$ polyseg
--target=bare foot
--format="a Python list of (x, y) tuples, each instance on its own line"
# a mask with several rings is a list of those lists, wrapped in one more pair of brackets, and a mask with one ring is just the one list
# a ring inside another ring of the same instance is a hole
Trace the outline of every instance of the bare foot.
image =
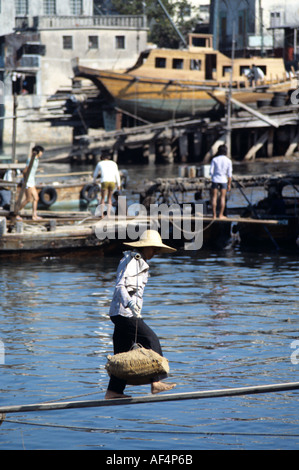
[(41, 220), (43, 220), (43, 218), (39, 216), (34, 216), (33, 215), (32, 220), (36, 221)]
[(155, 394), (170, 390), (177, 386), (175, 385), (177, 384), (171, 383), (153, 382), (151, 386), (151, 393), (154, 394)]
[(17, 215), (16, 218), (17, 221), (22, 221), (23, 220), (21, 216)]
[(0, 427), (2, 423), (5, 419), (6, 417), (6, 415), (2, 413), (0, 413), (0, 414)]
[(105, 399), (107, 400), (111, 399), (124, 398), (131, 398), (131, 396), (114, 392), (108, 389), (105, 395)]

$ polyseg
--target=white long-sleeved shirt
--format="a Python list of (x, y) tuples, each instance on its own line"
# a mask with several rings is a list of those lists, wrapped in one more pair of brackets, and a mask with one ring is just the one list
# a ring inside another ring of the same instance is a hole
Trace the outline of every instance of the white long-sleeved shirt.
[(224, 155), (220, 155), (213, 158), (211, 164), (210, 169), (210, 173), (212, 180), (212, 182), (219, 183), (226, 183), (228, 182), (228, 178), (232, 178), (232, 163), (230, 159), (226, 156)]
[(114, 161), (110, 160), (101, 160), (96, 166), (95, 171), (94, 169), (93, 179), (95, 180), (100, 172), (101, 177), (100, 181), (102, 182), (100, 183), (107, 182), (112, 182), (116, 183), (119, 188), (121, 184), (119, 172), (117, 164)]
[(143, 292), (148, 279), (148, 273), (149, 267), (145, 260), (136, 252), (130, 251), (126, 251), (118, 267), (117, 274), (116, 283), (114, 292), (110, 307), (109, 316), (121, 315), (127, 317), (132, 317), (133, 315), (131, 311), (127, 306), (132, 299), (138, 306), (141, 310), (143, 302)]

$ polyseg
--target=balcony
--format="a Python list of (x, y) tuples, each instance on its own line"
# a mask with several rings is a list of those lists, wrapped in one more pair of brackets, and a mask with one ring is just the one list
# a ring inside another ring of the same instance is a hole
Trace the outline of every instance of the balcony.
[(139, 29), (147, 29), (147, 23), (146, 16), (140, 15), (132, 15), (128, 16), (122, 15), (114, 15), (108, 16), (104, 15), (102, 16), (46, 16), (24, 17), (16, 17), (15, 21), (17, 30), (32, 28), (38, 30), (61, 29), (61, 30), (94, 28), (97, 29), (101, 28), (130, 29), (134, 30)]
[(36, 55), (23, 55), (20, 60), (18, 69), (19, 68), (24, 68), (28, 69), (35, 68), (39, 68), (40, 66), (40, 57)]

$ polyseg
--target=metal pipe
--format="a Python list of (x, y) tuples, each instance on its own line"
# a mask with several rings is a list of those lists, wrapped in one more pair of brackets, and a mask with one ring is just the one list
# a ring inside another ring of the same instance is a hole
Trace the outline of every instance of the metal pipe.
[(169, 14), (161, 0), (158, 0), (158, 2), (163, 10), (165, 14), (169, 20), (172, 26), (180, 38), (185, 47), (188, 47), (188, 45), (185, 39), (182, 35), (178, 28), (177, 28)]

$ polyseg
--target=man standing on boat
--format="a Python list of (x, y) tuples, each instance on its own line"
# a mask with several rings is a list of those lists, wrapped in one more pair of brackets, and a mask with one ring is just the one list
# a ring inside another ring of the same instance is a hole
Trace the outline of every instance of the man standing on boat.
[(258, 67), (254, 64), (252, 64), (252, 66), (248, 73), (247, 78), (249, 79), (251, 88), (252, 87), (257, 85), (259, 80), (263, 80), (264, 78), (264, 74), (260, 67)]
[(221, 145), (218, 149), (216, 156), (212, 160), (210, 170), (210, 174), (212, 179), (211, 200), (213, 218), (216, 218), (217, 203), (218, 195), (218, 190), (220, 190), (220, 203), (219, 218), (224, 218), (224, 212), (226, 203), (226, 199), (227, 191), (230, 191), (231, 187), (232, 175), (232, 164), (231, 160), (227, 156), (227, 149), (226, 145)]
[(101, 176), (101, 197), (99, 203), (101, 207), (101, 214), (103, 217), (104, 209), (105, 199), (107, 195), (107, 216), (109, 217), (111, 209), (112, 203), (112, 196), (113, 192), (116, 188), (116, 186), (119, 191), (121, 188), (121, 184), (119, 172), (117, 164), (112, 160), (110, 160), (109, 152), (104, 152), (101, 158), (101, 160), (97, 165), (94, 171), (93, 178), (95, 183), (99, 172)]

